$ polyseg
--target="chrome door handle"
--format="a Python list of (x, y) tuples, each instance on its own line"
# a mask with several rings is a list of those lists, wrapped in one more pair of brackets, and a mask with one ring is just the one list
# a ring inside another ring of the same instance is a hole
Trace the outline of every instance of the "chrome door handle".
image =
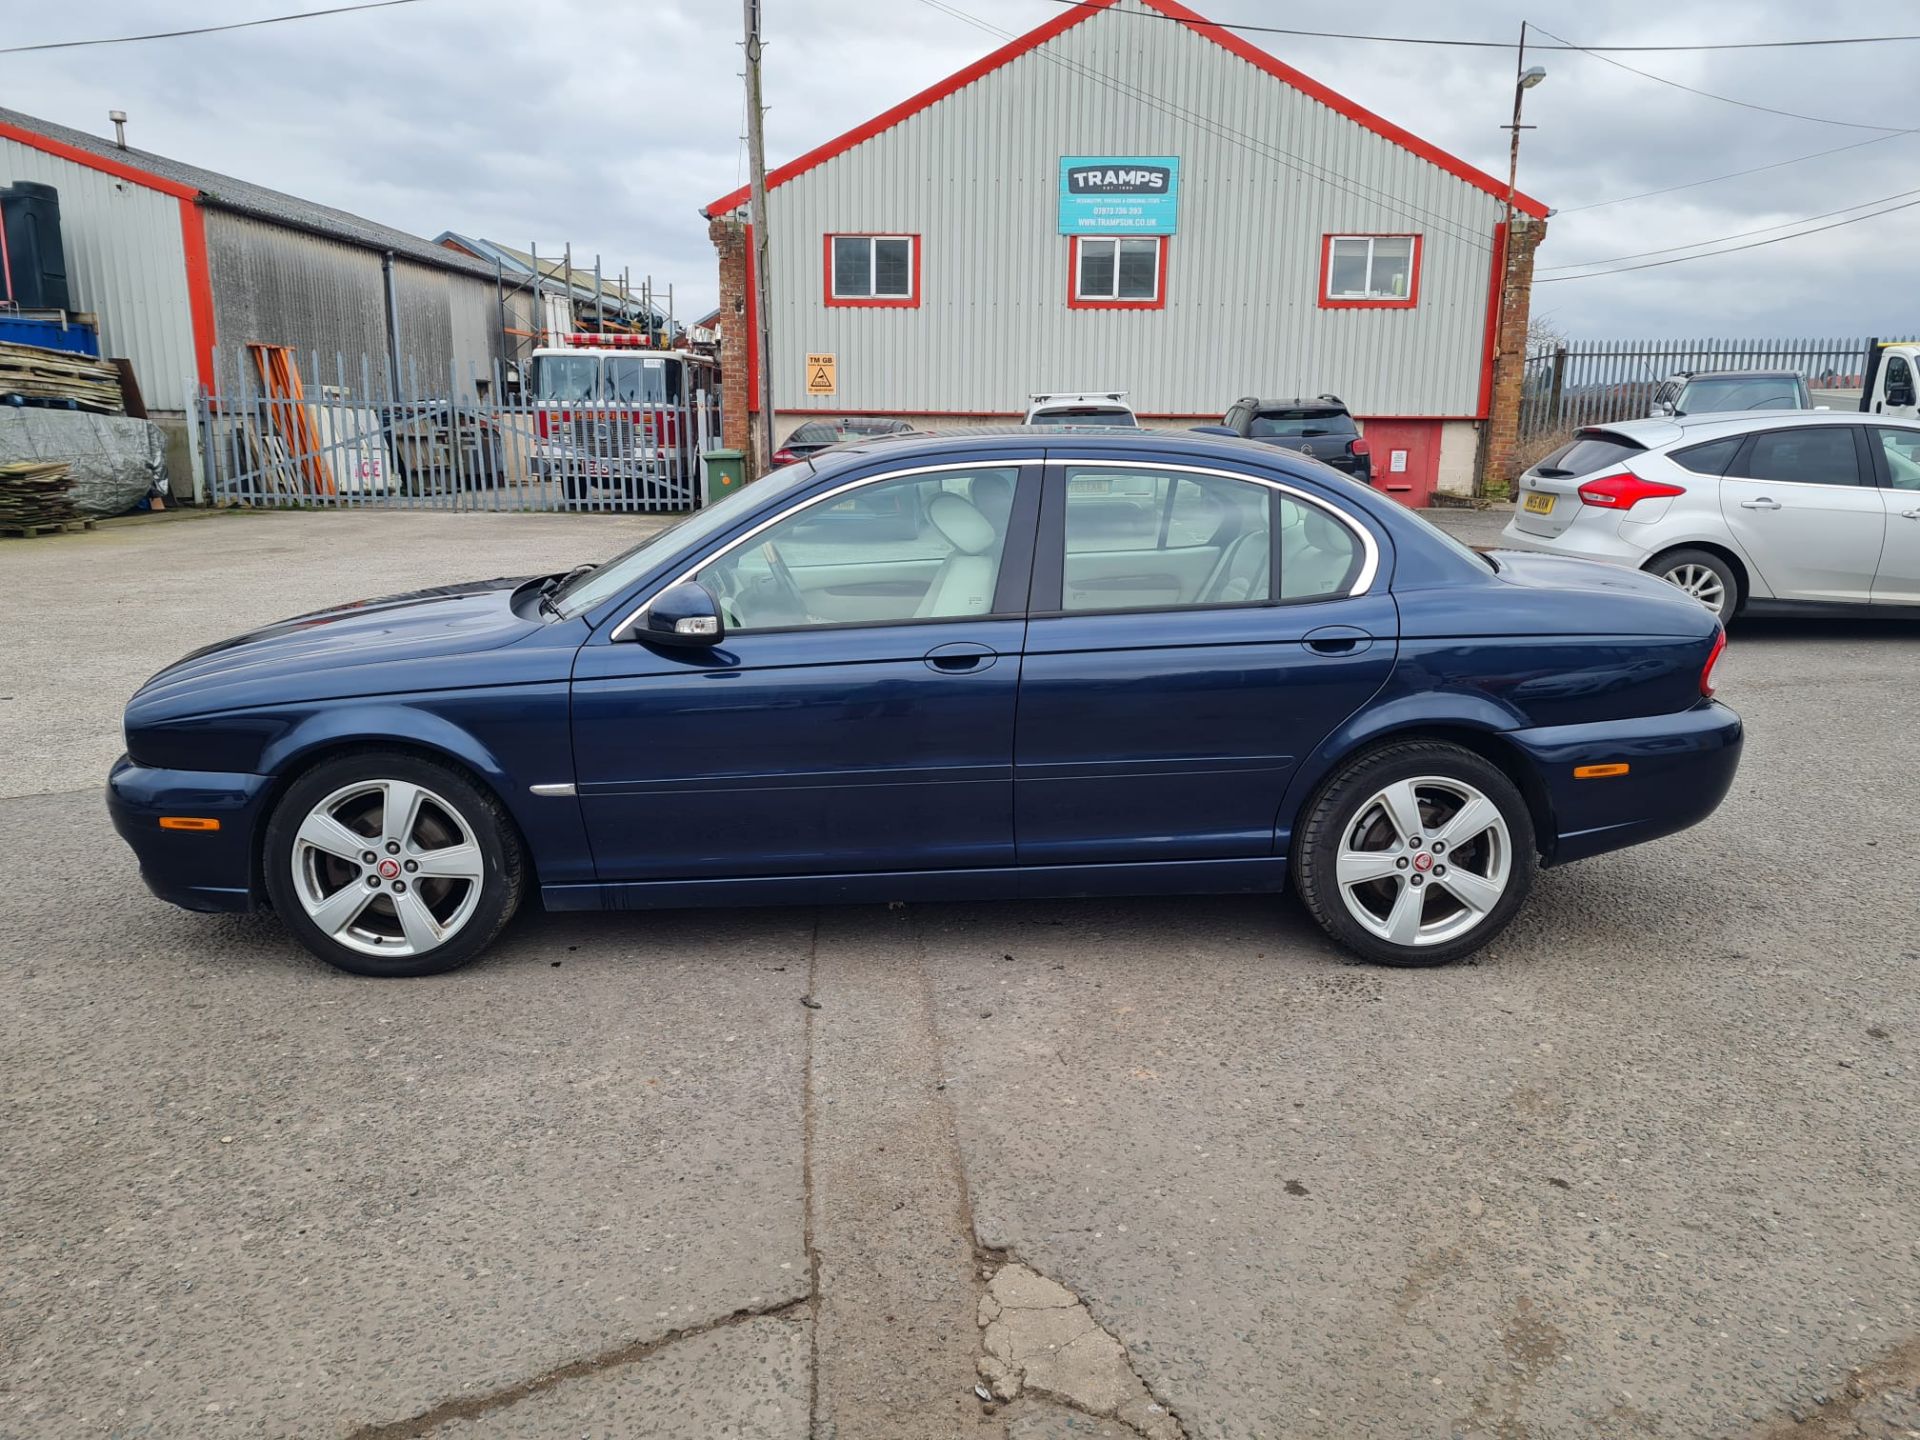
[(1741, 502), (1741, 508), (1753, 510), (1778, 510), (1782, 508), (1779, 502), (1766, 497), (1762, 497), (1757, 499)]
[(1915, 520), (1920, 520), (1920, 508), (1916, 508), (1908, 511), (1900, 512), (1902, 517)]

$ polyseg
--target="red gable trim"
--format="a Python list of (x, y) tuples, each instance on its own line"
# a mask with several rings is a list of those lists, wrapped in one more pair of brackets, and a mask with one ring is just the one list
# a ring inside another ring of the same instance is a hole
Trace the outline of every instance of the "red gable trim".
[(93, 152), (5, 123), (0, 123), (0, 136), (65, 160), (186, 200), (196, 199), (199, 193), (196, 188), (163, 177), (130, 164), (101, 156)]
[[(834, 139), (769, 172), (767, 182), (769, 190), (814, 168), (888, 129), (1087, 20), (1113, 4), (1117, 0), (1088, 0), (1087, 7), (1070, 7), (1043, 25), (1018, 37), (969, 66)], [(703, 213), (713, 218), (736, 208), (750, 197), (750, 186), (743, 186), (706, 206)]]
[[(1209, 22), (1176, 0), (1141, 0), (1146, 5), (1174, 19), (1275, 78), (1404, 149), (1500, 200), (1506, 199), (1506, 186), (1499, 180), (1340, 95), (1231, 32)], [(1087, 0), (1017, 38), (962, 70), (836, 138), (769, 172), (767, 182), (770, 190), (838, 156), (1110, 8), (1117, 0)], [(750, 187), (743, 186), (709, 204), (702, 212), (710, 217), (731, 211), (749, 199)], [(1512, 201), (1517, 211), (1543, 219), (1548, 215), (1545, 204), (1516, 190)]]

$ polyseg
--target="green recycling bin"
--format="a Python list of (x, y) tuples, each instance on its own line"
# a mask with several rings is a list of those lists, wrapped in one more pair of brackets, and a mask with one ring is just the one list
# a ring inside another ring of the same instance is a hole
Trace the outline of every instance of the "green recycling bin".
[(746, 480), (744, 453), (740, 450), (723, 448), (704, 452), (702, 506), (708, 505), (744, 487)]

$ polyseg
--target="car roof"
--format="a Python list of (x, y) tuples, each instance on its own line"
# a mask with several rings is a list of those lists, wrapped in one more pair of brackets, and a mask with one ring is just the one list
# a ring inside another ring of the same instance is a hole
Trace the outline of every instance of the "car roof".
[(1691, 381), (1710, 379), (1801, 379), (1799, 371), (1784, 369), (1717, 369), (1695, 371), (1674, 377)]
[(1251, 405), (1258, 409), (1272, 409), (1293, 408), (1330, 410), (1346, 412), (1348, 407), (1337, 396), (1322, 395), (1320, 396), (1284, 398), (1264, 398), (1246, 397), (1235, 403)]
[(1871, 417), (1856, 411), (1770, 410), (1715, 412), (1625, 420), (1580, 426), (1579, 435), (1603, 433), (1620, 436), (1650, 449), (1692, 440), (1769, 428), (1875, 422), (1892, 417)]

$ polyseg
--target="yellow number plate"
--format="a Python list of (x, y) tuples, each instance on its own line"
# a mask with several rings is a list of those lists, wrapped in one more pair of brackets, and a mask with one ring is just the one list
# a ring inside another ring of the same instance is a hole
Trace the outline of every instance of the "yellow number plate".
[(1524, 495), (1523, 506), (1526, 511), (1539, 514), (1549, 514), (1553, 509), (1556, 497), (1551, 494), (1535, 492)]

